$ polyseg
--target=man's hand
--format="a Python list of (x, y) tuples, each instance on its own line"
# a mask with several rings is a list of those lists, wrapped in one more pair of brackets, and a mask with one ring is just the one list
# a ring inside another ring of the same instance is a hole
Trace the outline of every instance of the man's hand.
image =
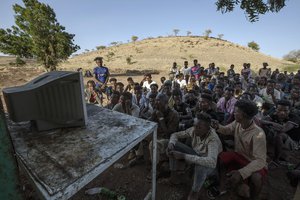
[(167, 148), (166, 153), (168, 157), (172, 156), (170, 152), (172, 152), (174, 149), (174, 144), (170, 143), (169, 143)]
[(164, 116), (162, 112), (158, 110), (155, 110), (156, 117), (159, 119), (159, 118), (163, 118)]
[(217, 130), (219, 127), (219, 122), (216, 120), (212, 119), (211, 122), (211, 127)]
[(177, 151), (170, 151), (169, 154), (170, 155), (174, 157), (175, 159), (180, 160), (184, 160), (185, 158), (185, 154)]
[(227, 178), (228, 176), (227, 181), (228, 187), (232, 188), (236, 187), (237, 184), (242, 181), (242, 177), (239, 171), (235, 170), (232, 171), (226, 174)]

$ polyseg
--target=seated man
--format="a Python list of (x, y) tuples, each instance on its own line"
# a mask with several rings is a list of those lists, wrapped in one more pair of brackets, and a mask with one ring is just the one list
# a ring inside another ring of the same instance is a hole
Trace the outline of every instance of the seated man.
[[(278, 163), (280, 157), (283, 149), (292, 150), (296, 150), (300, 149), (300, 130), (299, 126), (300, 120), (299, 116), (290, 112), (291, 106), (289, 100), (281, 100), (277, 102), (276, 110), (274, 114), (265, 117), (261, 122), (265, 129), (268, 137), (271, 143), (275, 143), (275, 150), (274, 161)], [(285, 156), (286, 160), (289, 157)]]
[(234, 110), (234, 106), (237, 101), (237, 99), (233, 96), (234, 90), (233, 88), (229, 87), (228, 86), (225, 90), (224, 97), (220, 98), (217, 104), (217, 110), (221, 112), (225, 113), (224, 118), (224, 120), (222, 120), (225, 125), (228, 124), (234, 120), (234, 114), (233, 116)]
[(139, 117), (140, 109), (138, 106), (132, 103), (132, 94), (129, 92), (124, 92), (120, 97), (120, 103), (114, 106), (113, 111), (115, 111), (130, 115), (135, 117)]
[[(226, 126), (222, 126), (216, 121), (214, 121), (212, 126), (218, 131), (216, 132), (226, 135), (234, 135), (234, 152), (223, 152), (219, 155), (221, 167), (227, 167), (228, 170), (232, 170), (227, 175), (227, 185), (230, 190), (246, 188), (244, 191), (245, 196), (257, 199), (262, 187), (263, 179), (261, 179), (267, 175), (266, 162), (266, 139), (264, 131), (254, 123), (253, 118), (258, 112), (257, 106), (252, 102), (248, 100), (239, 100), (235, 105), (234, 111), (235, 121)], [(249, 187), (241, 183), (248, 178), (253, 187), (250, 188), (251, 192), (249, 195)]]
[[(157, 160), (158, 166), (160, 166), (161, 156), (165, 154), (171, 134), (177, 131), (178, 131), (179, 121), (179, 116), (177, 112), (173, 109), (170, 109), (168, 105), (168, 96), (162, 93), (160, 93), (156, 96), (155, 103), (155, 108), (151, 117), (150, 120), (158, 123), (157, 134)], [(152, 140), (149, 145), (150, 153), (151, 159), (152, 157)]]
[[(216, 167), (218, 154), (222, 151), (222, 147), (221, 142), (218, 136), (215, 132), (215, 130), (210, 127), (211, 121), (211, 117), (204, 113), (199, 113), (195, 119), (194, 126), (184, 131), (179, 132), (172, 134), (168, 146), (167, 153), (170, 159), (171, 178), (177, 174), (173, 172), (177, 170), (179, 160), (189, 164), (195, 164), (194, 171), (193, 182), (192, 189), (188, 197), (189, 200), (198, 199), (198, 193), (207, 177), (213, 172)], [(191, 139), (191, 142), (188, 146), (178, 141), (178, 139)]]
[(184, 130), (190, 127), (192, 126), (188, 123), (190, 119), (191, 121), (192, 119), (192, 114), (191, 109), (190, 109), (188, 104), (184, 103), (182, 100), (182, 95), (180, 90), (179, 89), (175, 89), (174, 91), (173, 89), (172, 95), (174, 102), (174, 109), (178, 112), (180, 120), (179, 128), (180, 130)]

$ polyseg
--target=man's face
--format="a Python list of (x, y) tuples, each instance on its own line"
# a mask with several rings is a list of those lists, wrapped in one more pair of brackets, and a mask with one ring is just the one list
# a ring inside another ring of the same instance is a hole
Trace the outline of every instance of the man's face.
[(147, 82), (151, 81), (151, 77), (150, 76), (146, 76), (146, 81), (149, 81)]
[(295, 99), (299, 99), (300, 93), (298, 89), (294, 88), (293, 90), (292, 88), (291, 95), (294, 100)]
[(164, 111), (167, 105), (166, 102), (165, 103), (161, 96), (158, 95), (155, 100), (155, 106), (158, 110), (162, 111), (163, 109)]
[(186, 66), (188, 66), (188, 62), (184, 62), (184, 66), (188, 67)]
[(248, 91), (251, 95), (255, 95), (256, 93), (256, 88), (254, 87), (249, 87)]
[(99, 66), (102, 66), (103, 62), (102, 60), (96, 60), (96, 64)]
[(154, 110), (156, 107), (156, 99), (154, 98), (149, 98), (149, 103)]
[(201, 110), (206, 111), (210, 109), (210, 101), (208, 99), (202, 98), (200, 96), (199, 101), (199, 105)]
[(93, 84), (89, 83), (88, 86), (87, 86), (89, 91), (93, 91), (94, 89)]
[(121, 92), (119, 93), (123, 93), (124, 89), (125, 88), (121, 85), (117, 85), (116, 87), (116, 91)]
[(173, 96), (173, 99), (176, 105), (180, 105), (182, 101), (181, 96), (179, 95), (175, 95), (177, 96)]
[(242, 89), (242, 85), (240, 84), (236, 84), (235, 87), (236, 90), (241, 90)]
[(267, 87), (266, 87), (269, 92), (270, 89), (270, 91), (274, 89), (275, 85), (274, 83), (267, 83)]
[(171, 86), (167, 85), (165, 85), (163, 89), (163, 93), (168, 95), (171, 91)]
[(241, 123), (242, 122), (244, 117), (245, 117), (242, 111), (237, 107), (235, 107), (234, 110), (234, 115), (236, 122)]
[(156, 86), (150, 86), (151, 93), (157, 93), (158, 89)]
[(220, 88), (216, 87), (215, 89), (215, 93), (219, 94), (219, 95), (223, 93), (223, 90)]
[(206, 135), (210, 128), (210, 125), (207, 123), (203, 121), (199, 120), (196, 118), (194, 121), (194, 133), (197, 134), (195, 135), (200, 137)]
[(119, 96), (115, 94), (112, 94), (111, 99), (112, 100), (110, 100), (113, 105), (117, 104), (119, 101)]
[(276, 109), (276, 114), (278, 117), (278, 118), (283, 120), (288, 118), (290, 110), (289, 107), (290, 106), (278, 105)]
[(134, 93), (138, 98), (142, 96), (142, 90), (140, 89), (136, 89), (135, 88)]
[(194, 62), (194, 66), (196, 66), (198, 63), (198, 61), (196, 60), (192, 61)]
[(225, 95), (225, 99), (229, 100), (233, 95), (233, 91), (230, 90), (226, 90), (225, 93), (224, 97)]

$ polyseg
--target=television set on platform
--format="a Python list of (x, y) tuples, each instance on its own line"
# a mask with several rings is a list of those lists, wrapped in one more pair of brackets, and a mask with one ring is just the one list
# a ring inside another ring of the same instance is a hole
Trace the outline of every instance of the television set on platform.
[(3, 94), (9, 116), (10, 119), (15, 122), (31, 121), (38, 131), (50, 130), (51, 129), (68, 127), (85, 126), (87, 122), (87, 117), (86, 104), (84, 98), (84, 90), (82, 74), (77, 72), (61, 71), (54, 71), (43, 74), (24, 85), (13, 87), (3, 89)]

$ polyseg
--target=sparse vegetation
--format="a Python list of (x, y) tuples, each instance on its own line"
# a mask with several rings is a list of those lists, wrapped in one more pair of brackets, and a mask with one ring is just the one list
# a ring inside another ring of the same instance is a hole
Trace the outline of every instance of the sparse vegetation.
[(236, 6), (242, 8), (240, 9), (244, 10), (250, 22), (254, 22), (258, 20), (259, 19), (259, 15), (264, 14), (268, 12), (279, 12), (286, 4), (285, 5), (286, 0), (271, 0), (267, 1), (261, 0), (232, 0), (217, 0), (216, 2), (217, 10), (223, 12), (221, 13), (232, 12)]
[(207, 29), (206, 31), (205, 29), (204, 35), (204, 39), (207, 40), (208, 39), (210, 34), (212, 33), (211, 29)]
[(138, 36), (132, 36), (131, 39), (134, 44), (138, 39)]
[(290, 61), (296, 63), (300, 62), (300, 50), (294, 50), (292, 51), (291, 51), (286, 55), (282, 58), (285, 60)]
[(224, 35), (225, 34), (218, 34), (218, 39), (222, 39)]
[(259, 46), (256, 42), (253, 41), (248, 43), (248, 47), (256, 51), (259, 51), (260, 47)]
[(110, 43), (111, 46), (115, 46), (118, 45), (118, 42), (114, 42), (116, 41)]
[(16, 4), (12, 6), (15, 13), (15, 25), (7, 29), (0, 29), (0, 51), (6, 54), (19, 56), (21, 58), (37, 58), (38, 62), (42, 63), (47, 71), (56, 70), (56, 66), (62, 61), (68, 59), (71, 54), (81, 48), (73, 43), (74, 35), (66, 32), (64, 27), (57, 22), (56, 16), (54, 11), (50, 6), (35, 0), (23, 0), (24, 6)]
[(174, 35), (177, 36), (180, 30), (178, 29), (173, 29)]
[(282, 67), (282, 69), (281, 67), (282, 71), (295, 72), (296, 72), (300, 69), (300, 65), (298, 64), (294, 64), (296, 65), (288, 65)]
[(192, 32), (191, 31), (187, 31), (187, 36), (190, 36)]
[(128, 65), (132, 64), (131, 61), (131, 56), (129, 56), (126, 58), (126, 62)]
[(102, 50), (106, 48), (107, 47), (103, 45), (101, 46), (97, 46), (96, 49), (98, 50)]

